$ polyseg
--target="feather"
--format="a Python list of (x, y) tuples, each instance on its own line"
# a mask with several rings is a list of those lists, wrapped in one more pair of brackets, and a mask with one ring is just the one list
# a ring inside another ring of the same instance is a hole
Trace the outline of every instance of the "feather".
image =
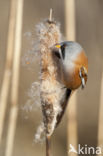
[(62, 118), (65, 112), (68, 102), (69, 99), (71, 95), (72, 91), (70, 89), (66, 89), (65, 94), (63, 99), (65, 100), (61, 101), (61, 107), (62, 111), (61, 111), (59, 115), (58, 113), (56, 126), (57, 127), (61, 121)]

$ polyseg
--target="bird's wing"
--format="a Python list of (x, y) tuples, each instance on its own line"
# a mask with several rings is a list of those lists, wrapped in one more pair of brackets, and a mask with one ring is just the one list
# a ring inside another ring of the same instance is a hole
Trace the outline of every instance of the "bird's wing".
[(65, 97), (62, 99), (65, 99), (61, 101), (61, 105), (62, 111), (58, 114), (57, 119), (56, 128), (58, 126), (61, 121), (62, 118), (66, 109), (66, 107), (68, 103), (68, 101), (71, 95), (72, 91), (70, 89), (66, 89), (65, 93)]

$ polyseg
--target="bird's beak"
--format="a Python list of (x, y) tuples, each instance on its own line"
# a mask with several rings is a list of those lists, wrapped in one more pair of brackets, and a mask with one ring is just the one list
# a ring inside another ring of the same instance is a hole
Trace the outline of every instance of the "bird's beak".
[(58, 51), (61, 47), (61, 45), (60, 44), (56, 44), (52, 46), (51, 49), (51, 50), (56, 51)]
[(61, 48), (61, 45), (60, 44), (56, 44), (55, 47), (57, 48)]

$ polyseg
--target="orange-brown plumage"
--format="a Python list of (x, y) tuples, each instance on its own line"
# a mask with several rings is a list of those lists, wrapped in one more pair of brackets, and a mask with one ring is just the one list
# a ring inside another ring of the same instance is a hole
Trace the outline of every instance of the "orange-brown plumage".
[[(81, 79), (79, 73), (81, 68), (84, 67), (87, 73), (88, 71), (88, 61), (87, 57), (84, 52), (85, 51), (81, 51), (79, 55), (77, 57), (73, 62), (74, 63), (74, 67), (73, 72), (72, 71), (70, 75), (68, 71), (68, 77), (70, 77), (70, 80), (69, 78), (70, 81), (64, 81), (64, 85), (65, 84), (67, 88), (73, 89), (77, 89), (81, 84)], [(86, 83), (87, 80), (87, 75), (86, 77), (84, 72), (84, 77)]]

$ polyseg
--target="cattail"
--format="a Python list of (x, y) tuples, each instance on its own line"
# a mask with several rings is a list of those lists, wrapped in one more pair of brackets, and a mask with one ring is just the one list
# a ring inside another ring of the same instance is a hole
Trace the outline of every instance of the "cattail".
[(46, 152), (47, 156), (51, 155), (50, 154), (49, 142), (50, 138), (54, 131), (56, 126), (60, 122), (62, 115), (60, 115), (62, 111), (63, 104), (66, 98), (66, 90), (62, 84), (60, 83), (59, 82), (58, 77), (58, 73), (59, 69), (58, 64), (55, 60), (53, 56), (53, 54), (52, 47), (56, 44), (60, 42), (61, 42), (61, 37), (60, 26), (56, 21), (52, 20), (52, 13), (50, 13), (50, 19), (40, 23), (40, 24), (37, 25), (37, 34), (39, 42), (39, 48), (41, 61), (41, 72), (40, 79), (41, 77), (40, 91), (40, 95), (42, 108), (43, 116), (44, 126), (46, 137)]

